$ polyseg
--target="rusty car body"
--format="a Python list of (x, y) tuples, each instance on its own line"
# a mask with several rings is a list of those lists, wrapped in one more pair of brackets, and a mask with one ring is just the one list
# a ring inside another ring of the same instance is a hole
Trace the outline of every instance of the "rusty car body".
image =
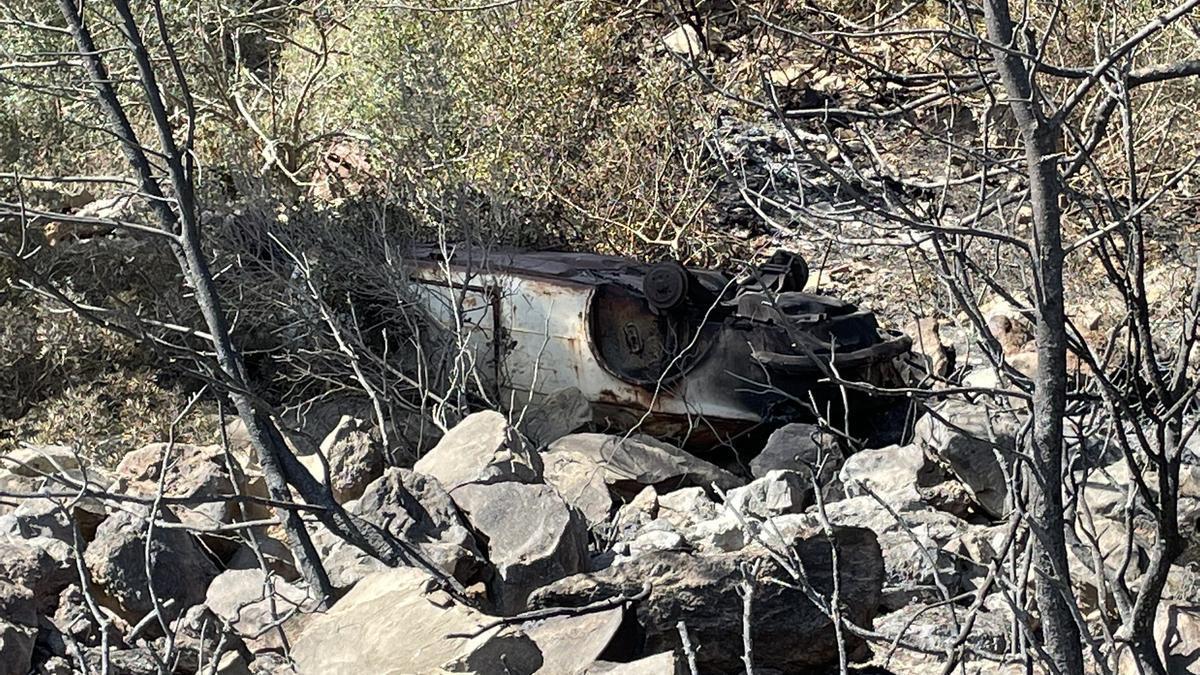
[(716, 270), (688, 269), (674, 263), (647, 264), (602, 254), (431, 247), (415, 249), (410, 259), (413, 282), (428, 313), (458, 332), (477, 369), (495, 385), (503, 404), (517, 410), (559, 391), (575, 387), (590, 402), (595, 424), (605, 429), (636, 429), (693, 446), (729, 443), (750, 431), (829, 414), (840, 420), (846, 408), (872, 410), (882, 402), (859, 387), (839, 386), (839, 382), (857, 382), (880, 388), (899, 385), (903, 378), (902, 361), (912, 347), (909, 337), (880, 329), (873, 314), (836, 298), (802, 292), (808, 270), (801, 258), (779, 251), (768, 263), (738, 277)]

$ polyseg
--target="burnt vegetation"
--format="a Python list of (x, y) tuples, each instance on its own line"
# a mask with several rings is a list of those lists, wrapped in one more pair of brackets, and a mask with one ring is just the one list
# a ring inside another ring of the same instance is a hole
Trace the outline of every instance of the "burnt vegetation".
[[(1200, 649), (1200, 436), (1200, 273), (1196, 245), (1198, 0), (1173, 3), (848, 2), (572, 2), (418, 3), (0, 0), (0, 652), (0, 672), (328, 672), (331, 668), (583, 673), (621, 667), (657, 672), (928, 672), (1191, 673)], [(352, 629), (366, 636), (354, 654), (327, 639)]]

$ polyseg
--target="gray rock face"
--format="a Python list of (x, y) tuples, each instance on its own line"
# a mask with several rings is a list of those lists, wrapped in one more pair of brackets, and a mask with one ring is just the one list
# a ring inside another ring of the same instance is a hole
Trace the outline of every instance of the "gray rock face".
[(587, 559), (587, 524), (578, 512), (568, 506), (553, 488), (542, 484), (506, 482), (489, 484), (467, 484), (450, 493), (475, 531), (486, 539), (487, 556), (496, 570), (490, 589), (499, 612), (509, 615), (521, 611), (530, 592), (550, 581), (574, 574), (584, 569)]
[(37, 629), (37, 615), (33, 595), (26, 589), (0, 579), (0, 675), (26, 675), (30, 669)]
[(543, 656), (542, 673), (582, 673), (592, 666), (620, 628), (624, 612), (623, 608), (616, 607), (608, 610), (574, 616), (566, 615), (523, 624), (521, 627), (537, 645)]
[[(901, 644), (925, 651), (939, 652), (954, 641), (958, 632), (952, 612), (957, 614), (960, 626), (967, 609), (955, 605), (929, 606), (914, 603), (902, 609), (883, 616), (876, 621), (875, 630), (890, 636), (903, 635)], [(977, 616), (974, 626), (967, 639), (971, 646), (994, 653), (1004, 653), (1008, 646), (1009, 619), (1001, 613), (982, 611)]]
[(154, 609), (147, 585), (152, 582), (159, 601), (171, 599), (176, 603), (171, 616), (177, 616), (188, 607), (203, 602), (208, 584), (217, 576), (218, 570), (192, 535), (180, 529), (156, 528), (149, 547), (151, 577), (146, 574), (146, 520), (124, 510), (111, 515), (98, 529), (83, 558), (98, 588), (98, 601), (130, 623), (135, 623)]
[(605, 471), (601, 466), (580, 453), (568, 451), (549, 452), (543, 455), (545, 482), (554, 487), (567, 503), (580, 511), (591, 528), (607, 522), (613, 507), (613, 500), (605, 480)]
[(542, 474), (541, 457), (529, 447), (501, 413), (493, 411), (472, 413), (444, 435), (435, 447), (413, 465), (415, 471), (435, 478), (448, 491), (468, 483), (492, 483), (506, 481), (531, 482), (539, 480)]
[[(20, 476), (11, 472), (6, 468), (0, 465), (0, 492), (10, 494), (30, 494), (36, 492), (41, 484), (41, 480), (24, 476)], [(16, 509), (21, 501), (11, 498), (0, 499), (0, 518)]]
[[(349, 505), (350, 512), (386, 529), (401, 540), (415, 545), (444, 572), (464, 582), (474, 578), (483, 566), (483, 558), (474, 537), (467, 527), (450, 496), (434, 478), (411, 471), (393, 467), (368, 486), (357, 501)], [(339, 543), (345, 554), (360, 560), (366, 557), (357, 548)]]
[(395, 675), (444, 671), (461, 672), (531, 674), (540, 669), (544, 660), (536, 645), (523, 631), (510, 627), (492, 627), (471, 638), (490, 622), (492, 618), (454, 602), (446, 593), (436, 590), (430, 577), (413, 568), (396, 568), (367, 576), (325, 613), (314, 615), (293, 639), (292, 655), (300, 673), (370, 673), (374, 675)]
[(804, 475), (793, 471), (773, 470), (762, 477), (755, 480), (743, 487), (726, 492), (726, 505), (734, 509), (745, 517), (767, 518), (777, 515), (802, 512), (813, 492), (810, 476)]
[(917, 533), (915, 538), (907, 532), (889, 532), (878, 537), (884, 559), (885, 573), (884, 586), (880, 604), (883, 611), (894, 611), (904, 607), (915, 600), (934, 601), (941, 599), (938, 583), (953, 597), (961, 590), (959, 571), (954, 558), (934, 541)]
[(1010, 483), (997, 455), (1011, 466), (1018, 433), (1022, 425), (1017, 417), (1009, 413), (990, 411), (984, 406), (950, 399), (917, 421), (915, 429), (916, 441), (928, 457), (956, 476), (970, 491), (975, 500), (986, 513), (995, 518), (1004, 517), (1012, 507), (1008, 492)]
[(604, 468), (605, 482), (620, 495), (632, 498), (645, 486), (657, 486), (664, 492), (687, 486), (707, 487), (714, 483), (724, 491), (742, 485), (742, 480), (710, 463), (695, 457), (678, 448), (643, 435), (635, 435), (628, 438), (596, 433), (567, 435), (550, 445), (549, 453), (568, 451), (578, 453)]
[(25, 446), (12, 451), (0, 457), (0, 467), (14, 475), (30, 478), (40, 478), (47, 474), (69, 472), (79, 468), (79, 462), (69, 446), (43, 445), (41, 446)]
[(791, 470), (806, 476), (819, 469), (818, 481), (824, 486), (835, 476), (843, 461), (843, 454), (832, 437), (813, 425), (793, 422), (778, 429), (772, 433), (761, 453), (750, 462), (751, 474), (759, 478), (774, 470)]
[[(195, 506), (177, 507), (172, 511), (181, 522), (199, 529), (206, 529), (244, 519), (254, 519), (270, 517), (266, 509), (258, 505), (239, 503), (227, 498), (236, 492), (263, 498), (268, 496), (264, 480), (257, 472), (245, 470), (235, 463), (233, 475), (229, 472), (223, 447), (218, 445), (200, 446), (176, 444), (170, 448), (171, 456), (167, 475), (162, 481), (165, 496), (205, 500)], [(126, 455), (117, 467), (117, 488), (144, 495), (153, 495), (157, 491), (163, 455), (169, 449), (165, 443), (151, 443)], [(237, 544), (227, 537), (205, 537), (204, 542), (223, 558), (233, 555)]]
[(34, 537), (27, 539), (0, 540), (0, 580), (26, 589), (35, 598), (38, 611), (44, 612), (51, 607), (58, 593), (78, 578), (71, 548), (62, 541), (45, 537)]
[(336, 500), (342, 503), (358, 498), (369, 484), (384, 473), (385, 460), (382, 448), (371, 436), (364, 423), (350, 416), (343, 416), (337, 425), (321, 443), (320, 452), (328, 461), (330, 474), (329, 484)]
[(917, 485), (929, 471), (923, 451), (915, 445), (899, 447), (894, 446), (878, 449), (862, 450), (848, 457), (838, 473), (846, 497), (864, 496), (872, 492), (886, 499), (891, 495), (900, 495), (909, 500), (918, 499)]
[(522, 433), (537, 447), (544, 447), (557, 440), (584, 427), (592, 421), (591, 404), (578, 388), (570, 387), (553, 393), (540, 402), (531, 406), (524, 414), (521, 429)]
[(207, 589), (205, 604), (215, 615), (227, 621), (253, 652), (268, 649), (283, 649), (284, 643), (278, 625), (291, 613), (313, 606), (306, 591), (277, 577), (265, 575), (261, 570), (229, 570), (216, 577)]
[[(648, 581), (651, 589), (648, 598), (635, 604), (636, 616), (645, 636), (644, 649), (650, 653), (680, 648), (676, 622), (685, 620), (696, 649), (700, 672), (740, 672), (742, 647), (741, 600), (738, 591), (743, 563), (762, 560), (754, 597), (752, 619), (756, 666), (790, 672), (836, 663), (837, 647), (831, 622), (799, 591), (768, 582), (766, 578), (787, 579), (787, 574), (767, 558), (763, 548), (749, 547), (737, 553), (699, 555), (674, 552), (655, 553), (598, 572), (569, 577), (539, 589), (531, 597), (531, 606), (578, 606), (620, 594), (636, 595)], [(840, 593), (847, 616), (860, 625), (869, 625), (876, 613), (884, 570), (879, 547), (873, 532), (860, 528), (836, 528), (834, 536), (840, 559)], [(795, 551), (804, 564), (810, 582), (822, 594), (830, 593), (833, 580), (830, 544), (824, 537), (815, 536), (795, 541)], [(857, 651), (862, 644), (851, 639), (851, 651)]]

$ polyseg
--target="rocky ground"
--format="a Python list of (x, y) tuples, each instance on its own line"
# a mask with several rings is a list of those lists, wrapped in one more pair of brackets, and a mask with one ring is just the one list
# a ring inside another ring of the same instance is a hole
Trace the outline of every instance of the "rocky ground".
[[(831, 672), (843, 659), (860, 672), (928, 673), (955, 653), (967, 672), (1025, 671), (1011, 660), (1020, 630), (1037, 628), (1022, 590), (998, 581), (998, 565), (1014, 542), (1010, 466), (1024, 414), (995, 401), (949, 400), (918, 421), (912, 444), (847, 452), (832, 435), (798, 422), (778, 429), (744, 472), (735, 473), (649, 437), (579, 432), (585, 420), (567, 395), (514, 425), (501, 413), (486, 410), (466, 417), (410, 468), (390, 466), (368, 424), (344, 415), (317, 448), (296, 447), (304, 462), (354, 515), (385, 528), (428, 563), (390, 569), (314, 524), (315, 542), (339, 596), (320, 609), (299, 578), (278, 523), (263, 505), (264, 482), (237, 422), (227, 424), (229, 447), (152, 444), (130, 453), (111, 471), (84, 465), (68, 447), (26, 447), (0, 459), (0, 495), (40, 495), (0, 500), (0, 673), (69, 673), (88, 668), (117, 673), (663, 673), (740, 673), (782, 673)], [(1128, 536), (1123, 510), (1129, 469), (1087, 425), (1066, 420), (1082, 499), (1091, 515), (1086, 533), (1106, 563), (1115, 565)], [(1200, 580), (1189, 548), (1169, 582), (1159, 620), (1165, 651), (1176, 672), (1189, 672), (1200, 649)], [(1181, 522), (1200, 520), (1200, 457), (1184, 457)], [(1088, 621), (1102, 616), (1092, 575), (1075, 556), (1072, 575), (1080, 597), (1093, 599)], [(990, 377), (981, 367), (971, 374), (976, 386)], [(1129, 583), (1137, 584), (1137, 563), (1125, 570)]]

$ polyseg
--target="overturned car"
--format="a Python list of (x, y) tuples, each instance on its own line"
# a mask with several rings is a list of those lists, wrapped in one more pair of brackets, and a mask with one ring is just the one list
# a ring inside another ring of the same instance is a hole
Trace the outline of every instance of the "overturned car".
[(911, 340), (902, 334), (881, 330), (874, 315), (840, 299), (801, 292), (809, 272), (801, 257), (780, 251), (768, 263), (739, 276), (708, 269), (689, 269), (675, 263), (646, 264), (619, 257), (598, 254), (428, 247), (415, 249), (410, 260), (416, 296), (433, 318), (456, 330), (478, 373), (492, 383), (503, 404), (518, 409), (566, 388), (577, 388), (590, 403), (595, 425), (607, 429), (634, 429), (694, 447), (731, 445), (741, 437), (791, 421), (825, 418), (840, 426), (844, 419), (860, 420), (870, 427), (882, 409), (894, 408), (898, 400), (872, 390), (903, 385)]

